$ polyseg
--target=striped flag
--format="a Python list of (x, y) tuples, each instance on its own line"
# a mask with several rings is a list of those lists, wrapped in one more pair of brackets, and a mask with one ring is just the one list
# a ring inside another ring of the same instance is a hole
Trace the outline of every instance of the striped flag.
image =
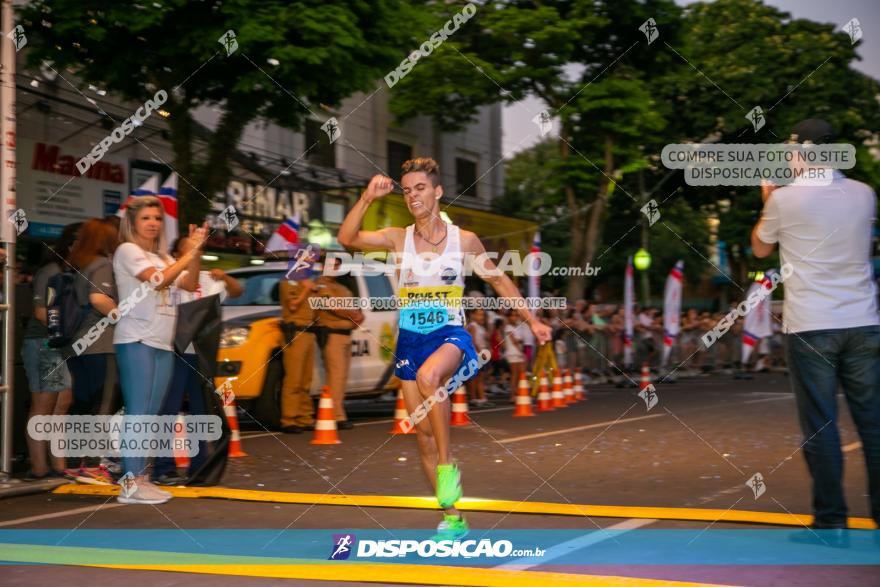
[(265, 252), (276, 251), (288, 251), (288, 245), (299, 243), (299, 233), (300, 227), (299, 216), (297, 216), (287, 218), (270, 237), (265, 246)]
[(664, 332), (664, 341), (661, 365), (665, 365), (671, 352), (672, 347), (680, 331), (680, 319), (682, 300), (682, 285), (684, 261), (679, 259), (670, 271), (665, 285), (664, 296), (663, 320)]
[(170, 248), (179, 236), (178, 221), (178, 176), (176, 172), (173, 172), (162, 185), (158, 192), (158, 196), (163, 206), (164, 212), (164, 225), (166, 241)]
[(142, 196), (155, 196), (159, 193), (158, 179), (158, 175), (153, 175), (148, 179), (138, 188), (131, 194), (126, 199), (121, 205), (116, 214), (121, 219), (124, 215), (124, 211), (127, 206), (134, 198)]
[(626, 367), (631, 367), (633, 359), (633, 349), (634, 309), (634, 271), (633, 267), (632, 256), (628, 257), (624, 283), (624, 318), (625, 322), (624, 335), (624, 363)]

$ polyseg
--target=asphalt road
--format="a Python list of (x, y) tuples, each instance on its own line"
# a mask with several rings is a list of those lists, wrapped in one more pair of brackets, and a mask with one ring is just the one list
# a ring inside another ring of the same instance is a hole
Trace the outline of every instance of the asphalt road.
[[(460, 462), (465, 496), (473, 498), (596, 505), (732, 509), (787, 514), (810, 514), (810, 482), (803, 459), (794, 403), (785, 374), (769, 373), (746, 382), (719, 375), (657, 385), (659, 403), (649, 411), (634, 390), (602, 386), (589, 390), (587, 401), (531, 418), (512, 418), (512, 404), (471, 412), (472, 425), (453, 428), (454, 457)], [(347, 410), (355, 428), (339, 432), (342, 445), (313, 446), (308, 434), (288, 435), (252, 429), (242, 433), (247, 458), (231, 459), (222, 486), (248, 490), (366, 495), (430, 496), (430, 488), (420, 468), (414, 437), (389, 435), (393, 401), (347, 401)], [(113, 498), (45, 493), (0, 500), (0, 531), (15, 529), (64, 529), (74, 532), (91, 529), (328, 529), (423, 529), (436, 527), (439, 512), (418, 509), (262, 503), (215, 499), (174, 499), (160, 506), (119, 506)], [(880, 567), (852, 565), (659, 564), (647, 558), (644, 564), (541, 564), (529, 570), (702, 582), (727, 585), (808, 585), (841, 584), (880, 585)], [(593, 531), (598, 528), (694, 530), (710, 532), (767, 528), (748, 524), (625, 517), (570, 516), (477, 511), (466, 514), (472, 529)], [(86, 568), (69, 566), (9, 566), (3, 570), (3, 585), (29, 585), (64, 582), (131, 581), (139, 585), (216, 585), (217, 577), (187, 573)], [(852, 517), (868, 517), (866, 473), (856, 431), (841, 399), (841, 434), (846, 460), (846, 493)], [(222, 585), (280, 585), (280, 578), (222, 577)], [(767, 490), (756, 499), (747, 482), (756, 473), (762, 474)], [(299, 581), (303, 584), (329, 584), (325, 581)], [(583, 544), (584, 554), (595, 546)]]

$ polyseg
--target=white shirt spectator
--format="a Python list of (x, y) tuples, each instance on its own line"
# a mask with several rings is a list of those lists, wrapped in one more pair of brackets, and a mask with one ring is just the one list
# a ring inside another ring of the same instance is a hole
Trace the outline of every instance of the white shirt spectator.
[(530, 346), (534, 347), (536, 344), (536, 340), (533, 333), (530, 329), (525, 322), (521, 322), (517, 327), (518, 329), (518, 333), (525, 346)]
[[(137, 278), (138, 274), (151, 267), (160, 270), (166, 268), (168, 264), (158, 254), (145, 251), (135, 244), (129, 242), (119, 245), (113, 256), (113, 268), (120, 304), (128, 299), (130, 305), (127, 313), (121, 316), (115, 328), (113, 339), (114, 344), (138, 342), (158, 349), (172, 351), (176, 317), (176, 308), (174, 300), (176, 285), (157, 291), (149, 281), (144, 282)], [(145, 290), (136, 297), (131, 297), (142, 285)], [(139, 302), (133, 303), (138, 297), (144, 297)], [(176, 281), (180, 281), (182, 274)]]
[(879, 324), (871, 259), (872, 228), (876, 217), (876, 195), (868, 185), (846, 178), (835, 169), (832, 184), (825, 186), (795, 184), (778, 188), (770, 196), (763, 209), (762, 220), (756, 235), (763, 242), (769, 244), (779, 243), (781, 262), (791, 264), (793, 272), (784, 282), (784, 332), (789, 333), (817, 330), (851, 328)]
[(470, 322), (467, 327), (472, 336), (475, 348), (478, 352), (488, 348), (487, 332), (484, 326), (476, 322)]
[(525, 362), (525, 356), (523, 351), (518, 348), (516, 343), (522, 344), (521, 331), (518, 324), (515, 328), (511, 323), (504, 326), (504, 358), (510, 363)]

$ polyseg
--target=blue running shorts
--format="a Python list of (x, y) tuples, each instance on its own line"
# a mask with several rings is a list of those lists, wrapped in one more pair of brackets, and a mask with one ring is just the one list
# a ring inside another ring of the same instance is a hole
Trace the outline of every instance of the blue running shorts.
[[(456, 325), (447, 325), (428, 334), (417, 333), (400, 328), (395, 355), (396, 365), (395, 374), (400, 380), (409, 381), (415, 380), (417, 371), (426, 360), (441, 346), (445, 343), (451, 343), (463, 351), (463, 355), (461, 365), (453, 377), (458, 376), (461, 384), (474, 376), (482, 366), (470, 334), (464, 327)], [(474, 361), (476, 368), (468, 368), (469, 361)]]

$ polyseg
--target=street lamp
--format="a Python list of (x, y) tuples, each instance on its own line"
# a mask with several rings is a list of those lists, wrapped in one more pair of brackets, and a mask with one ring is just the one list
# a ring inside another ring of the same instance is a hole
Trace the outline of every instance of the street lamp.
[(633, 259), (633, 263), (635, 268), (640, 271), (645, 271), (650, 268), (651, 262), (651, 256), (649, 252), (643, 248), (640, 248), (635, 254)]
[[(633, 258), (633, 264), (635, 268), (641, 272), (642, 303), (645, 308), (650, 304), (649, 281), (647, 270), (651, 264), (651, 254), (644, 248), (640, 248), (635, 254)], [(643, 236), (646, 241), (646, 230)]]

